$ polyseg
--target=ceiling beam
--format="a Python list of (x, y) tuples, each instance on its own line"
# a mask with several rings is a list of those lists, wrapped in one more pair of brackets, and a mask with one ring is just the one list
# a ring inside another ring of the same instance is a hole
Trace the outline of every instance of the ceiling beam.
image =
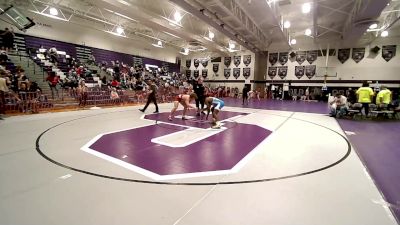
[(205, 15), (205, 10), (207, 9), (196, 9), (195, 7), (183, 0), (169, 0), (174, 3), (186, 11), (194, 16), (195, 16), (202, 20), (217, 30), (225, 35), (232, 40), (236, 42), (242, 46), (255, 53), (258, 52), (255, 50), (262, 51), (262, 50), (257, 48), (256, 46), (252, 46), (246, 41), (244, 41), (238, 38), (238, 35), (236, 35), (227, 30), (228, 29), (234, 30), (233, 29), (224, 24), (219, 24), (213, 20), (210, 16)]

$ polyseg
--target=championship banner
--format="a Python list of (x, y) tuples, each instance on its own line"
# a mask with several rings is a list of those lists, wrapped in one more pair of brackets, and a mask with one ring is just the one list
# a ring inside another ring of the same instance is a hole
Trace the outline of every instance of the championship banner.
[(353, 48), (352, 51), (352, 59), (357, 63), (358, 63), (364, 58), (365, 54), (365, 48)]
[(233, 75), (237, 80), (240, 75), (240, 68), (233, 68)]
[(199, 76), (199, 70), (194, 70), (193, 75), (195, 79), (196, 77), (196, 80)]
[(285, 65), (287, 63), (288, 59), (288, 52), (281, 52), (283, 53), (279, 53), (279, 62), (281, 65)]
[(218, 72), (219, 68), (219, 64), (213, 64), (213, 72), (216, 73)]
[(208, 60), (205, 60), (201, 62), (202, 66), (205, 68), (206, 68), (208, 64)]
[(249, 66), (250, 62), (251, 64), (251, 55), (244, 55), (243, 58), (243, 63), (244, 63), (246, 67)]
[(243, 76), (246, 78), (244, 79), (248, 79), (250, 77), (251, 73), (251, 69), (249, 68), (243, 68)]
[(305, 66), (295, 66), (295, 76), (299, 79), (304, 76), (305, 68)]
[(224, 57), (224, 65), (227, 67), (229, 67), (231, 63), (232, 58), (230, 57)]
[(187, 60), (186, 61), (186, 67), (189, 68), (190, 68), (191, 64), (191, 60), (189, 59)]
[(278, 67), (278, 76), (282, 79), (283, 79), (287, 76), (287, 72), (288, 68), (287, 66), (280, 66), (282, 67)]
[(224, 76), (227, 80), (231, 75), (231, 69), (224, 69)]
[(389, 45), (387, 46), (382, 46), (382, 56), (387, 62), (391, 60), (396, 54), (396, 45)]
[(186, 76), (188, 80), (191, 76), (191, 70), (186, 70)]
[(311, 64), (317, 59), (318, 55), (318, 50), (313, 50), (311, 51), (307, 51), (307, 61)]
[(272, 66), (275, 65), (278, 60), (278, 53), (270, 53), (269, 55), (269, 59), (268, 59), (270, 63)]
[(304, 51), (300, 51), (296, 52), (296, 60), (299, 64), (300, 66), (306, 59), (306, 52)]
[(241, 62), (241, 56), (234, 56), (234, 64), (237, 68), (240, 64)]
[(202, 72), (202, 77), (205, 78), (208, 76), (208, 69), (203, 69)]
[(196, 69), (198, 68), (199, 64), (200, 63), (198, 59), (194, 59), (194, 65)]
[(268, 76), (272, 79), (276, 76), (277, 72), (277, 67), (269, 67), (268, 70)]
[(305, 69), (305, 72), (306, 76), (310, 79), (315, 76), (316, 70), (316, 65), (307, 65)]
[(338, 52), (338, 59), (342, 64), (349, 59), (350, 53), (350, 49), (339, 49)]

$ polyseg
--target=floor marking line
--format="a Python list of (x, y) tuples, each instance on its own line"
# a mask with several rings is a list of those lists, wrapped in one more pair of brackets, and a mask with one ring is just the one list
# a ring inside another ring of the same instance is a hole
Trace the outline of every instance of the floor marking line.
[[(291, 118), (295, 120), (301, 121), (321, 127), (326, 129), (338, 135), (346, 142), (347, 146), (347, 150), (346, 154), (342, 156), (339, 160), (333, 163), (323, 167), (301, 173), (293, 174), (285, 176), (263, 178), (252, 180), (227, 181), (225, 182), (168, 182), (154, 181), (135, 179), (126, 178), (107, 175), (89, 171), (77, 168), (61, 163), (50, 157), (43, 152), (40, 147), (41, 138), (47, 134), (52, 130), (65, 124), (75, 121), (87, 118), (115, 113), (116, 112), (108, 112), (106, 113), (99, 113), (85, 116), (65, 121), (50, 127), (45, 130), (36, 138), (35, 145), (37, 153), (46, 160), (54, 164), (67, 169), (77, 172), (102, 178), (105, 178), (114, 180), (132, 182), (146, 184), (169, 185), (180, 185), (203, 186), (208, 186), (220, 184), (225, 185), (229, 185), (246, 184), (264, 182), (294, 178), (303, 176), (319, 172), (328, 169), (337, 165), (345, 160), (350, 154), (352, 148), (347, 138), (341, 133), (335, 130), (317, 123), (306, 120), (295, 118)], [(121, 112), (133, 111), (131, 110), (125, 110)], [(288, 117), (281, 115), (277, 115), (283, 117)]]
[[(354, 150), (355, 154), (359, 160), (364, 169), (364, 171), (367, 177), (367, 179), (371, 180), (373, 185), (374, 185), (376, 190), (377, 190), (381, 197), (383, 202), (388, 202), (385, 196), (380, 188), (378, 188), (378, 185), (374, 178), (369, 174), (371, 174), (368, 168), (367, 167), (366, 163), (362, 160), (361, 156), (358, 152), (356, 148), (352, 145), (351, 146), (351, 148)], [(389, 206), (389, 211), (391, 212), (392, 216), (396, 222), (398, 222), (395, 216), (395, 213), (391, 206), (390, 208)], [(334, 119), (334, 120), (343, 133), (346, 134), (346, 130), (345, 132), (337, 119)], [(351, 145), (349, 137), (346, 137), (347, 142)], [(348, 136), (350, 136), (349, 134)]]
[(187, 215), (196, 207), (212, 193), (210, 192), (213, 192), (217, 186), (218, 185), (214, 185), (207, 193), (193, 204), (186, 212), (186, 213), (176, 220), (174, 224), (173, 222), (173, 225), (176, 225)]

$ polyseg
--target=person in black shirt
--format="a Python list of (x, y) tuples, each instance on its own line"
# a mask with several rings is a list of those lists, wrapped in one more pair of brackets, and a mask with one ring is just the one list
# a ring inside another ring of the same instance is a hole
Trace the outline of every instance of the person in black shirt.
[(158, 113), (159, 111), (157, 103), (156, 95), (157, 93), (157, 86), (155, 85), (153, 80), (149, 80), (149, 86), (150, 90), (148, 92), (148, 97), (147, 102), (144, 108), (142, 109), (138, 109), (142, 112), (146, 112), (145, 111), (150, 103), (153, 102), (156, 108), (156, 111), (152, 113)]
[(204, 107), (205, 97), (205, 89), (203, 83), (203, 79), (201, 78), (200, 77), (194, 85), (194, 94), (195, 92), (198, 98), (194, 101), (196, 101), (197, 115), (198, 116), (200, 116), (200, 113)]
[(14, 33), (12, 27), (10, 30), (7, 28), (5, 28), (5, 31), (0, 35), (3, 36), (3, 46), (4, 46), (6, 51), (8, 52), (12, 50), (14, 45)]
[(248, 103), (248, 92), (250, 91), (246, 85), (245, 85), (242, 91), (242, 98), (243, 100), (242, 105), (246, 104), (245, 103), (245, 102)]

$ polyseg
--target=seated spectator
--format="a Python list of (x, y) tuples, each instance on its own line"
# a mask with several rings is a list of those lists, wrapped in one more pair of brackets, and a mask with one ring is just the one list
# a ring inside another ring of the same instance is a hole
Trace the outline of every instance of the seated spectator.
[(111, 86), (115, 88), (119, 88), (120, 84), (117, 80), (118, 79), (114, 78), (111, 83)]
[(0, 65), (5, 65), (8, 60), (8, 56), (6, 51), (5, 50), (3, 46), (0, 51)]
[(339, 93), (338, 92), (332, 102), (330, 102), (330, 106), (331, 110), (330, 115), (332, 117), (340, 116), (344, 116), (347, 112), (348, 107), (347, 106), (347, 98)]
[(18, 74), (18, 86), (20, 89), (20, 85), (23, 83), (25, 83), (28, 89), (29, 89), (30, 84), (29, 80), (25, 74), (25, 71), (22, 69), (21, 69), (17, 72)]
[(115, 100), (119, 99), (119, 96), (115, 87), (114, 86), (111, 90), (110, 95), (111, 100)]
[(42, 93), (42, 90), (37, 83), (38, 82), (33, 81), (30, 86), (29, 88), (29, 92), (37, 92)]
[(381, 86), (381, 88), (378, 94), (377, 95), (376, 100), (376, 104), (379, 110), (380, 109), (387, 109), (388, 105), (391, 103), (391, 97), (392, 99), (391, 92), (386, 86)]
[(95, 63), (95, 58), (91, 53), (88, 58), (87, 63), (89, 65), (91, 65)]

